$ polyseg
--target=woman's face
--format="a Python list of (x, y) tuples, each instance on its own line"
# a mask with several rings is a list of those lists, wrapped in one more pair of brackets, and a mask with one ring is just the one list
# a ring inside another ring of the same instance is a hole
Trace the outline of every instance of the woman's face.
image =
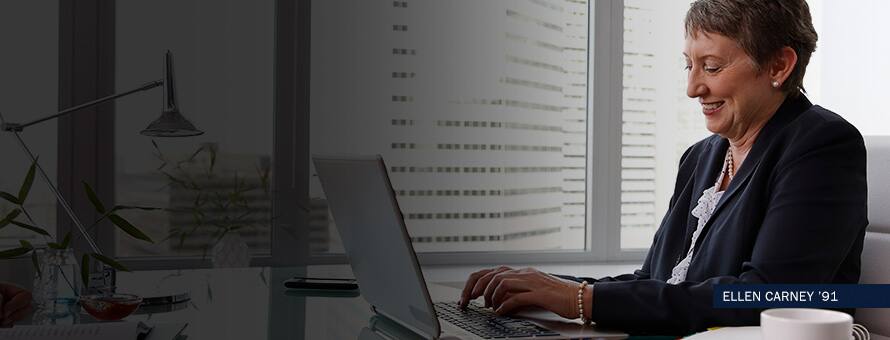
[(741, 138), (753, 127), (758, 128), (770, 117), (775, 107), (770, 107), (779, 91), (771, 86), (773, 80), (769, 78), (768, 72), (759, 71), (755, 63), (736, 42), (722, 35), (714, 33), (697, 32), (686, 36), (684, 53), (688, 75), (687, 95), (692, 98), (697, 98), (702, 108), (708, 130), (731, 140)]

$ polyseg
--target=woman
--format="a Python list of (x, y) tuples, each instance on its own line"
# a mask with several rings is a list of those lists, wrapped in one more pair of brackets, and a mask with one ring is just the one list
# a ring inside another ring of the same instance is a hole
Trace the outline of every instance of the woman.
[(462, 293), (461, 304), (483, 295), (485, 303), (504, 315), (524, 306), (540, 306), (568, 318), (579, 318), (630, 332), (686, 334), (715, 326), (756, 325), (759, 321), (759, 309), (712, 309), (712, 295), (715, 284), (750, 283), (857, 283), (866, 219), (865, 147), (858, 131), (838, 115), (813, 104), (801, 93), (805, 69), (818, 39), (805, 0), (698, 0), (692, 4), (685, 18), (688, 82), (687, 95), (698, 100), (708, 129), (715, 134), (691, 146), (682, 157), (670, 205), (641, 268), (632, 274), (597, 279), (557, 277), (532, 269), (513, 270), (507, 267), (477, 271), (470, 276)]

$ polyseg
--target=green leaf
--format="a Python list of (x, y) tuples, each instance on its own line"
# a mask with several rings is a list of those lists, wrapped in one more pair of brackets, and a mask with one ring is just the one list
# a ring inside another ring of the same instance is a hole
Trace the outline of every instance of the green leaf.
[(21, 228), (26, 229), (45, 236), (51, 236), (47, 231), (41, 228), (16, 221), (9, 222)]
[(0, 251), (0, 259), (6, 259), (15, 258), (17, 257), (25, 254), (32, 250), (31, 248), (21, 247), (17, 248), (16, 248), (3, 251)]
[(21, 205), (22, 204), (17, 197), (9, 193), (4, 191), (0, 191), (0, 198), (4, 199), (10, 202), (17, 205)]
[(52, 249), (60, 250), (66, 248), (61, 245), (61, 244), (53, 242), (47, 242), (47, 246)]
[(178, 229), (174, 229), (167, 233), (169, 234), (158, 242), (160, 242), (162, 243), (167, 241), (173, 238), (173, 237), (181, 232), (182, 231)]
[(188, 234), (186, 233), (181, 233), (179, 237), (179, 245), (178, 245), (180, 248), (183, 247), (185, 239), (187, 238)]
[(184, 181), (180, 179), (165, 171), (160, 171), (164, 176), (168, 178), (169, 181), (175, 184), (177, 184), (184, 188), (189, 188), (188, 184)]
[(201, 146), (195, 151), (187, 158), (186, 158), (184, 162), (189, 163), (193, 162), (198, 155), (205, 150), (205, 146)]
[(69, 246), (71, 239), (71, 231), (68, 231), (65, 236), (61, 244), (62, 248), (66, 248)]
[(29, 193), (32, 186), (34, 180), (36, 167), (38, 158), (35, 158), (31, 165), (19, 191), (18, 198), (19, 202), (24, 203)]
[(96, 253), (92, 253), (91, 256), (117, 270), (129, 272), (129, 269), (128, 269), (124, 266), (118, 262), (110, 258)]
[(264, 168), (257, 167), (257, 171), (259, 176), (260, 182), (260, 186), (263, 190), (266, 195), (270, 194), (269, 193), (269, 179), (271, 168), (269, 167), (262, 167)]
[(0, 229), (4, 228), (5, 227), (9, 224), (21, 213), (20, 209), (16, 208), (10, 212), (1, 220), (0, 221)]
[(20, 245), (21, 243), (22, 248), (34, 249), (33, 245), (29, 242), (26, 240), (20, 240)]
[(195, 180), (190, 177), (187, 177), (187, 184), (186, 188), (193, 190), (202, 190), (200, 186)]
[(147, 211), (160, 210), (161, 208), (154, 207), (134, 206), (119, 205), (115, 205), (111, 210), (110, 212), (113, 212), (121, 210), (142, 210)]
[(210, 244), (215, 244), (219, 243), (224, 236), (229, 232), (229, 230), (225, 228), (221, 228), (216, 232), (212, 238), (215, 240)]
[(159, 165), (155, 170), (159, 171), (165, 168), (168, 164), (165, 158), (158, 145), (154, 139), (152, 139), (151, 142), (155, 152), (154, 153), (155, 157), (161, 162)]
[(90, 201), (98, 212), (103, 214), (107, 211), (99, 198), (91, 186), (86, 182), (82, 181), (85, 191)]
[(28, 213), (27, 209), (24, 208), (24, 206), (21, 207), (22, 212), (27, 218), (31, 223), (35, 223), (33, 217)]
[(88, 254), (84, 254), (82, 255), (81, 266), (81, 276), (83, 283), (83, 287), (89, 287), (89, 277), (90, 273), (89, 260), (89, 256)]
[(38, 276), (38, 278), (42, 278), (42, 273), (40, 269), (39, 263), (36, 252), (31, 252), (31, 257), (32, 263)]
[(209, 172), (213, 173), (216, 162), (217, 156), (217, 152), (216, 148), (212, 147), (209, 148), (210, 157), (210, 161)]
[(150, 237), (134, 226), (128, 221), (116, 214), (112, 214), (108, 216), (110, 221), (123, 231), (133, 237), (150, 243), (154, 243)]
[(239, 178), (238, 171), (234, 171), (233, 178), (233, 187), (234, 189), (233, 196), (235, 192), (236, 193), (237, 193), (241, 183), (239, 180)]

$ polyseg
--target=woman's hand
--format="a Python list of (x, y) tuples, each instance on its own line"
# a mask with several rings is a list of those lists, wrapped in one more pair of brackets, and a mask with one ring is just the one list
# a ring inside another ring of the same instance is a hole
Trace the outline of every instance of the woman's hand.
[(482, 295), (495, 274), (514, 269), (504, 266), (496, 268), (482, 270), (472, 273), (467, 280), (463, 289), (459, 303), (461, 307), (466, 307), (470, 301)]
[(531, 268), (527, 268), (518, 270), (507, 267), (482, 270), (471, 274), (461, 296), (461, 306), (465, 306), (473, 299), (480, 296), (484, 296), (486, 306), (492, 307), (497, 313), (502, 315), (512, 313), (523, 307), (533, 306), (546, 309), (566, 318), (573, 319), (578, 317), (577, 299), (578, 283), (564, 280)]
[(31, 305), (32, 296), (30, 292), (14, 285), (0, 282), (0, 326), (5, 327), (11, 327), (13, 323), (21, 320), (27, 317), (31, 313), (33, 309)]

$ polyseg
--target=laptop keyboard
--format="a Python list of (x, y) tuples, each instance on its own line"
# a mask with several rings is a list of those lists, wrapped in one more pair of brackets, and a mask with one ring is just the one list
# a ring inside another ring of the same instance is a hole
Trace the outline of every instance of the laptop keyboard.
[(512, 318), (497, 315), (490, 309), (471, 303), (464, 309), (460, 308), (457, 302), (439, 302), (434, 304), (438, 317), (466, 330), (484, 339), (494, 339), (509, 338), (555, 336), (559, 334), (526, 320)]

